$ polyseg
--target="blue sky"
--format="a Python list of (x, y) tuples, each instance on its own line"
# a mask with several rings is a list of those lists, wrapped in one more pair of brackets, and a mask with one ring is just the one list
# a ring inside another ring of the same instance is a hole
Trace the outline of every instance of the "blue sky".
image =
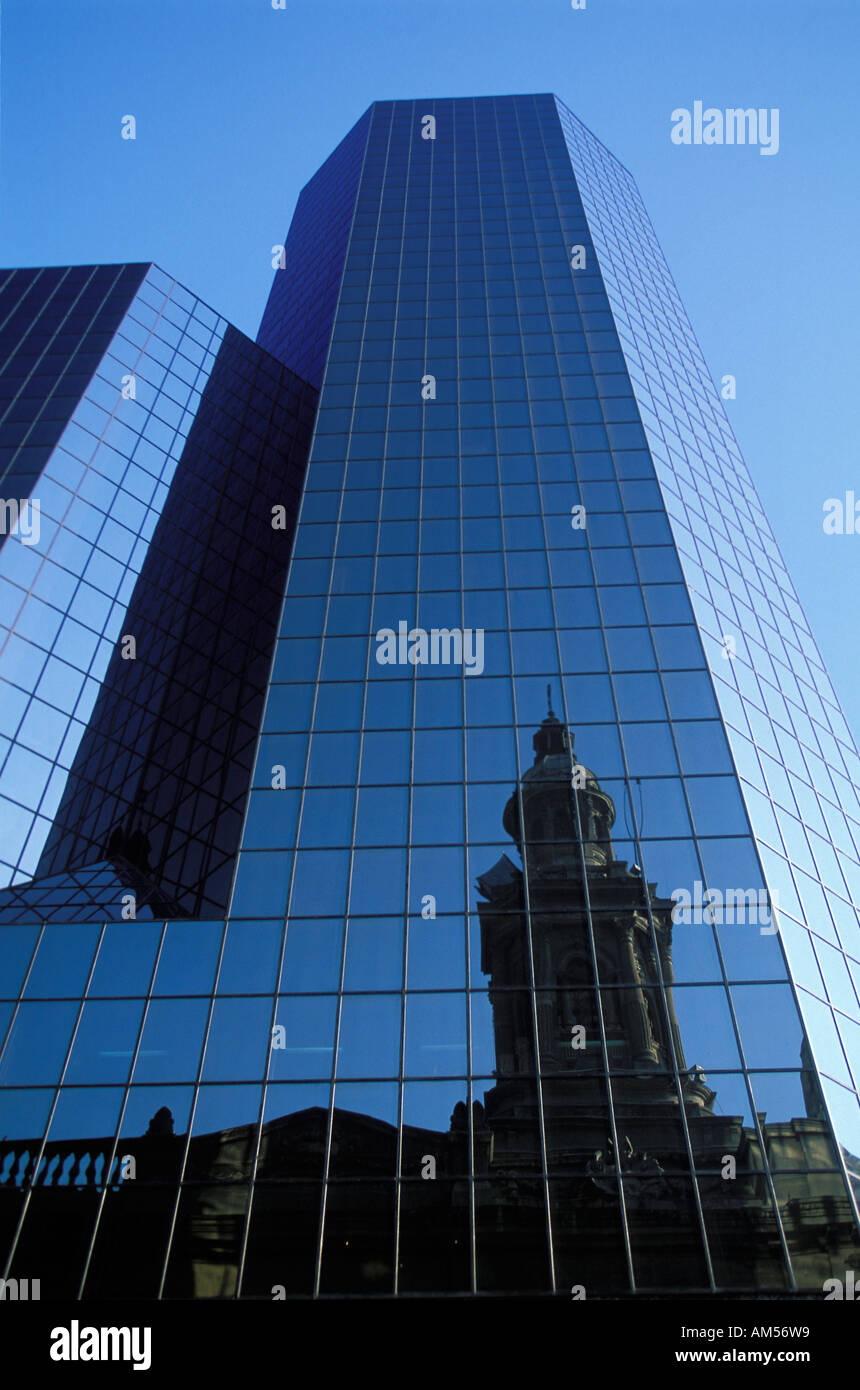
[[(733, 424), (853, 729), (860, 734), (857, 631), (851, 615), (860, 564), (860, 534), (827, 536), (822, 527), (824, 500), (860, 488), (856, 333), (860, 312), (856, 253), (860, 203), (856, 171), (860, 112), (855, 93), (860, 54), (860, 7), (847, 0), (732, 0), (706, 6), (686, 0), (588, 0), (585, 11), (573, 11), (568, 0), (287, 0), (283, 11), (256, 0), (1, 0), (0, 261), (3, 265), (155, 260), (253, 337), (270, 286), (272, 245), (282, 241), (300, 188), (373, 99), (555, 91), (634, 172), (715, 380), (734, 373), (738, 399), (728, 404)], [(751, 147), (678, 147), (669, 140), (671, 111), (700, 99), (707, 105), (780, 108), (780, 152), (768, 158)], [(136, 116), (137, 140), (120, 139), (121, 117)]]

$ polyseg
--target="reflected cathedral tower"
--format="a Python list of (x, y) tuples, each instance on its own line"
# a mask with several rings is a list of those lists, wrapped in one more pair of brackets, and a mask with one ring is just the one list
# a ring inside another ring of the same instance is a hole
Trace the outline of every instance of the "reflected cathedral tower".
[[(559, 1145), (552, 1158), (594, 1153), (606, 1144), (608, 1118), (603, 1088), (604, 1056), (613, 1075), (614, 1112), (625, 1121), (624, 1148), (675, 1147), (679, 1104), (702, 1131), (702, 1143), (720, 1145), (719, 1126), (712, 1113), (714, 1094), (705, 1084), (700, 1069), (686, 1066), (672, 994), (672, 900), (660, 899), (639, 868), (616, 858), (612, 838), (616, 807), (591, 770), (576, 761), (569, 735), (551, 708), (533, 738), (534, 761), (504, 809), (503, 825), (518, 847), (525, 873), (505, 855), (479, 879), (482, 969), (490, 981), (498, 1081), (487, 1097), (487, 1116), (497, 1125), (517, 1113), (530, 1093), (520, 1078), (535, 1074), (535, 1041), (543, 1077), (551, 1083), (548, 1121)], [(529, 1019), (532, 977), (536, 993), (536, 1028)], [(676, 1067), (681, 1079), (680, 1095), (672, 1076)]]

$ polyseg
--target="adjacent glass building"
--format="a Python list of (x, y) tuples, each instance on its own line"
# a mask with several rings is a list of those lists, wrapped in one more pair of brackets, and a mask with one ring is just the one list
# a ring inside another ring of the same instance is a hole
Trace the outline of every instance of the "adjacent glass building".
[(76, 267), (6, 272), (0, 290), (5, 496), (32, 525), (0, 535), (4, 630), (0, 664), (4, 685), (0, 787), (2, 883), (0, 921), (27, 920), (35, 907), (46, 921), (103, 920), (133, 887), (137, 914), (201, 915), (225, 909), (259, 723), (317, 393), (153, 265)]
[[(7, 1277), (41, 1278), (45, 1296), (255, 1298), (365, 1295), (809, 1296), (857, 1263), (860, 981), (858, 756), (630, 174), (553, 96), (374, 103), (302, 193), (255, 346), (214, 316), (174, 423), (143, 511), (122, 518), (137, 560), (120, 589), (71, 615), (96, 637), (85, 713), (41, 694), (35, 663), (56, 657), (47, 627), (13, 624), (12, 700), (48, 705), (54, 742), (30, 743), (10, 720), (11, 756), (50, 764), (38, 803), (12, 762), (8, 889), (1, 896), (0, 1208)], [(55, 352), (38, 393), (9, 389), (14, 445), (30, 447), (28, 497), (63, 481), (66, 454), (87, 477), (98, 439), (135, 466), (134, 438), (103, 433), (133, 359), (113, 348), (49, 437), (39, 409), (64, 366)], [(181, 340), (202, 311), (152, 267), (8, 273), (12, 360), (26, 354), (14, 308), (28, 292), (50, 321), (53, 278), (102, 276), (100, 304), (72, 319), (82, 345), (92, 324), (115, 344), (144, 301), (156, 318), (181, 302), (143, 409), (154, 420)], [(0, 558), (18, 588), (51, 554), (10, 534)], [(60, 632), (72, 602), (46, 573), (44, 597)], [(79, 588), (98, 545), (88, 531), (70, 569)], [(142, 414), (124, 428), (149, 444)]]

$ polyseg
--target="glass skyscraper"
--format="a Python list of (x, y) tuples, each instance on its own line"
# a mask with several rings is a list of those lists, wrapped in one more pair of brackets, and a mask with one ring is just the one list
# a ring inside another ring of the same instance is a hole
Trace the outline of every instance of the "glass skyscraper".
[[(6, 1278), (41, 1278), (44, 1296), (278, 1299), (345, 1295), (820, 1296), (858, 1260), (860, 1021), (860, 766), (853, 742), (631, 176), (553, 95), (374, 103), (302, 192), (255, 345), (151, 266), (7, 272), (0, 305), (10, 364), (1, 376), (15, 511), (0, 561), (10, 593), (8, 754), (0, 911), (0, 1225)], [(28, 539), (24, 499), (41, 500), (42, 539)], [(136, 403), (121, 395), (126, 375), (141, 377)]]

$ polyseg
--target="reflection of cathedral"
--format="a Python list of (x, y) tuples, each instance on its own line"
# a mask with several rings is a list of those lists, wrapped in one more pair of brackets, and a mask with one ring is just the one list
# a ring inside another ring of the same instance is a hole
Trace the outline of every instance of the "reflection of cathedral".
[[(487, 1097), (488, 1117), (496, 1132), (496, 1154), (509, 1116), (534, 1103), (534, 1085), (517, 1079), (536, 1072), (530, 988), (533, 968), (540, 1070), (545, 1080), (543, 1102), (551, 1149), (547, 1166), (568, 1169), (576, 1154), (602, 1150), (608, 1134), (600, 1021), (602, 1017), (608, 1063), (614, 1075), (613, 1102), (616, 1115), (649, 1148), (673, 1151), (683, 1140), (677, 1121), (679, 1098), (670, 1074), (674, 1057), (683, 1074), (684, 1060), (671, 991), (671, 963), (672, 901), (655, 899), (652, 884), (647, 897), (640, 870), (615, 859), (611, 835), (616, 809), (590, 770), (574, 763), (566, 731), (551, 710), (533, 739), (536, 759), (505, 808), (503, 824), (518, 846), (528, 873), (524, 876), (505, 855), (479, 882), (483, 971), (490, 977), (498, 1082)], [(714, 1095), (696, 1074), (685, 1074), (682, 1100), (691, 1125), (698, 1125), (704, 1152), (725, 1142), (711, 1110)]]
[[(528, 1291), (547, 1287), (538, 1250), (545, 1247), (547, 1189), (558, 1281), (585, 1285), (590, 1295), (628, 1291), (623, 1249), (626, 1234), (639, 1287), (676, 1291), (707, 1287), (700, 1230), (706, 1230), (717, 1285), (729, 1289), (784, 1288), (783, 1238), (790, 1250), (800, 1285), (813, 1291), (857, 1262), (853, 1223), (810, 1058), (801, 1058), (807, 1116), (761, 1123), (783, 1230), (774, 1215), (757, 1132), (736, 1116), (715, 1114), (716, 1094), (693, 1058), (686, 1062), (673, 1000), (671, 900), (658, 898), (638, 867), (616, 860), (611, 835), (616, 809), (592, 772), (574, 763), (567, 732), (551, 710), (534, 736), (535, 760), (504, 809), (503, 824), (520, 851), (525, 873), (506, 855), (479, 877), (482, 968), (489, 980), (495, 1050), (494, 1082), (471, 1108), (458, 1102), (447, 1131), (402, 1127), (400, 1207), (392, 1178), (398, 1170), (397, 1127), (365, 1114), (310, 1108), (265, 1123), (259, 1133), (253, 1123), (193, 1138), (188, 1146), (181, 1197), (172, 1216), (186, 1139), (174, 1135), (169, 1110), (158, 1111), (146, 1136), (122, 1143), (138, 1164), (135, 1182), (117, 1183), (114, 1167), (94, 1256), (96, 1293), (110, 1295), (112, 1247), (144, 1264), (150, 1243), (154, 1273), (172, 1219), (172, 1252), (164, 1294), (169, 1297), (231, 1297), (237, 1286), (251, 1177), (256, 1181), (251, 1221), (254, 1254), (245, 1267), (244, 1294), (268, 1298), (276, 1285), (290, 1294), (310, 1294), (317, 1255), (323, 1175), (327, 1167), (322, 1292), (391, 1292), (394, 1273), (394, 1230), (399, 1222), (401, 1286), (414, 1291), (469, 1290), (470, 1201), (478, 1230), (479, 1287)], [(54, 1200), (46, 1209), (45, 1250), (56, 1241), (57, 1225), (93, 1222), (110, 1141), (50, 1142), (31, 1185)], [(0, 1191), (13, 1198), (28, 1186), (36, 1144), (0, 1144)], [(701, 1212), (695, 1206), (690, 1163), (696, 1171)], [(422, 1180), (428, 1155), (433, 1159), (434, 1181)], [(402, 1273), (406, 1250), (413, 1283)]]
[[(599, 1210), (618, 1205), (620, 1175), (627, 1218), (637, 1229), (633, 1258), (661, 1284), (685, 1283), (682, 1227), (691, 1204), (690, 1159), (694, 1165), (710, 1241), (719, 1249), (724, 1282), (754, 1287), (777, 1279), (774, 1262), (778, 1233), (766, 1190), (758, 1134), (739, 1117), (714, 1114), (715, 1097), (700, 1066), (686, 1064), (673, 998), (672, 900), (658, 898), (639, 868), (615, 859), (611, 835), (616, 809), (592, 772), (575, 762), (567, 731), (550, 710), (533, 739), (534, 762), (505, 808), (503, 824), (519, 848), (525, 874), (505, 855), (479, 880), (483, 972), (489, 976), (497, 1061), (496, 1084), (485, 1096), (490, 1168), (527, 1166), (537, 1128), (536, 1046), (540, 1057), (540, 1089), (547, 1173), (582, 1178), (575, 1210), (561, 1202), (553, 1220), (559, 1237), (565, 1230), (586, 1279), (599, 1273), (603, 1260)], [(803, 1074), (808, 1116), (783, 1122), (760, 1121), (792, 1254), (818, 1252), (822, 1280), (829, 1274), (831, 1253), (841, 1269), (854, 1250), (850, 1209), (840, 1177), (831, 1171), (836, 1161), (815, 1073), (806, 1066)], [(535, 986), (535, 1020), (531, 1015), (531, 981)]]

